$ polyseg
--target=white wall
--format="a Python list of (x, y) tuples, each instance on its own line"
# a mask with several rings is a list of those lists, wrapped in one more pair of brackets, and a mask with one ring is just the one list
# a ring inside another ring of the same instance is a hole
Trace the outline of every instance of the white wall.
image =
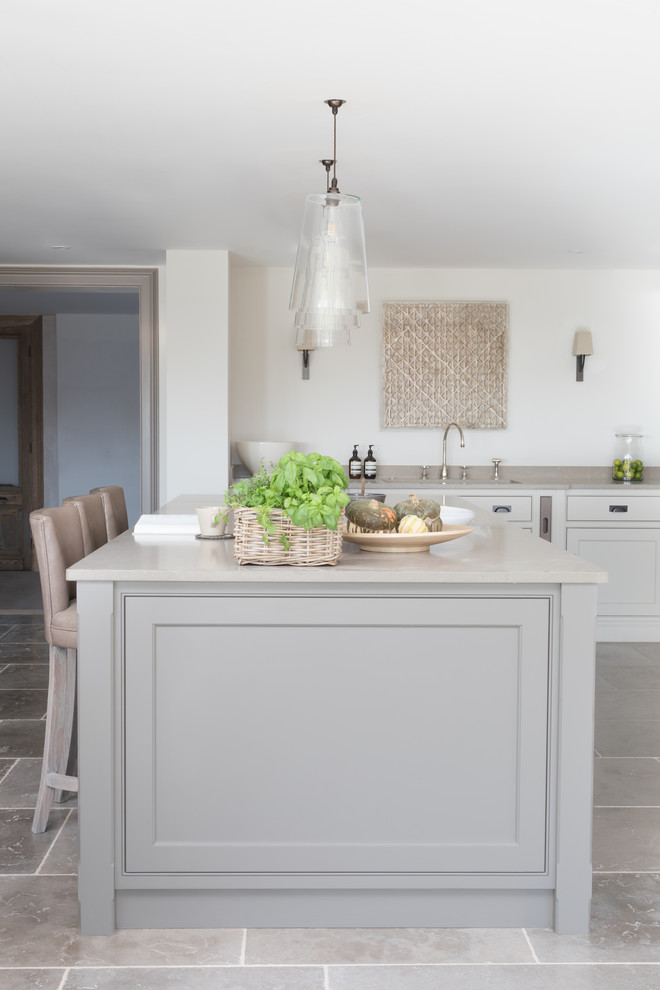
[(160, 421), (163, 428), (161, 435), (161, 504), (182, 493), (223, 493), (229, 483), (228, 418), (228, 314), (229, 264), (227, 251), (173, 251), (166, 252), (166, 267), (161, 271), (159, 311), (161, 376)]
[[(438, 430), (384, 431), (380, 429), (381, 303), (385, 301), (503, 301), (509, 304), (510, 327), (507, 430), (468, 432), (460, 463), (490, 465), (491, 457), (501, 457), (504, 464), (605, 466), (614, 457), (616, 431), (637, 428), (646, 434), (644, 453), (647, 464), (660, 465), (658, 382), (660, 374), (660, 271), (414, 270), (370, 269), (371, 312), (353, 334), (353, 345), (311, 353), (310, 381), (303, 381), (288, 302), (292, 272), (287, 269), (233, 268), (231, 274), (231, 362), (230, 407), (233, 439), (293, 440), (306, 450), (318, 449), (346, 463), (355, 441), (364, 457), (368, 443), (374, 443), (377, 459), (384, 464), (438, 464), (441, 460), (441, 437)], [(595, 354), (587, 359), (583, 383), (576, 383), (572, 341), (577, 326), (592, 330)], [(450, 463), (460, 462), (454, 436), (450, 442)]]
[(57, 363), (57, 411), (58, 501), (67, 496), (87, 493), (92, 487), (119, 484), (125, 491), (129, 520), (132, 526), (140, 514), (140, 413), (139, 390), (139, 325), (137, 316), (59, 315), (56, 319)]

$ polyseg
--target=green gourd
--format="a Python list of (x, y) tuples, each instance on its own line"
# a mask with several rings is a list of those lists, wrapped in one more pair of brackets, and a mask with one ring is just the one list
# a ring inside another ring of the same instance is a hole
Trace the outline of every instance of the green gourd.
[[(394, 510), (399, 521), (406, 515), (415, 515), (423, 519), (427, 524), (429, 531), (439, 531), (443, 528), (440, 518), (440, 504), (431, 499), (420, 498), (415, 494), (410, 494), (407, 500), (398, 503), (394, 506)], [(437, 521), (436, 528), (432, 528), (431, 521)]]
[(345, 510), (347, 522), (347, 532), (352, 533), (389, 532), (396, 531), (397, 519), (396, 514), (392, 508), (372, 499), (361, 499), (350, 503)]

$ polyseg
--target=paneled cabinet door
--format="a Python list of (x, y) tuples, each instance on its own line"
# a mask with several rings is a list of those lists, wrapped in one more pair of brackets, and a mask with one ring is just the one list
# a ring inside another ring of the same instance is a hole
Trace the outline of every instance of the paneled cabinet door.
[(660, 615), (660, 529), (620, 527), (604, 528), (567, 528), (567, 550), (604, 568), (609, 574), (609, 583), (598, 585), (598, 614), (605, 616), (653, 616)]
[(125, 598), (124, 711), (125, 726), (123, 764), (125, 804), (124, 868), (126, 872), (289, 874), (377, 873), (544, 872), (547, 868), (548, 683), (550, 598), (322, 598), (301, 596), (288, 598), (130, 597)]

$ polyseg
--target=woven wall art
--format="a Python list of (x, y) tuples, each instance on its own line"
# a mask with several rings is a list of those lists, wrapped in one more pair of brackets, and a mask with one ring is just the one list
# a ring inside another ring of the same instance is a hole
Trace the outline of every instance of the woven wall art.
[(383, 373), (382, 428), (387, 429), (440, 428), (453, 421), (465, 428), (478, 429), (505, 429), (507, 424), (507, 397), (508, 307), (506, 303), (446, 302), (395, 303), (386, 301), (383, 305)]

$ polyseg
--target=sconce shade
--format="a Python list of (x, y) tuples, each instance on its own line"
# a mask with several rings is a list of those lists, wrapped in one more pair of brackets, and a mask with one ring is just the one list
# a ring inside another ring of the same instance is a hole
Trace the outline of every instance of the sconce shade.
[(291, 292), (289, 308), (294, 310), (298, 349), (308, 350), (350, 343), (350, 329), (360, 325), (360, 314), (369, 312), (365, 238), (361, 201), (359, 197), (332, 192), (307, 196)]
[(572, 353), (574, 356), (589, 355), (593, 354), (592, 332), (588, 330), (576, 330), (574, 337), (573, 348)]

